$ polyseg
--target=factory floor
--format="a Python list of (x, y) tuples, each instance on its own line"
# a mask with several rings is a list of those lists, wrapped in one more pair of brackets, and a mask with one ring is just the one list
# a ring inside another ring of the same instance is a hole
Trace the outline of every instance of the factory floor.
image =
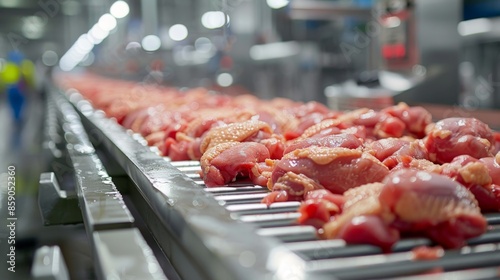
[[(69, 270), (71, 279), (93, 279), (92, 257), (83, 225), (44, 226), (39, 210), (37, 199), (38, 182), (41, 172), (50, 171), (50, 163), (43, 156), (42, 144), (43, 138), (43, 104), (41, 95), (33, 95), (25, 104), (23, 118), (21, 122), (14, 121), (11, 109), (7, 103), (4, 95), (0, 92), (0, 232), (0, 279), (33, 279), (30, 273), (35, 250), (45, 245), (51, 246), (56, 245), (60, 247)], [(13, 166), (15, 170), (15, 214), (16, 219), (15, 236), (15, 273), (8, 270), (10, 265), (6, 263), (11, 244), (7, 244), (8, 238), (12, 234), (7, 226), (10, 222), (7, 210), (7, 181), (9, 166)]]

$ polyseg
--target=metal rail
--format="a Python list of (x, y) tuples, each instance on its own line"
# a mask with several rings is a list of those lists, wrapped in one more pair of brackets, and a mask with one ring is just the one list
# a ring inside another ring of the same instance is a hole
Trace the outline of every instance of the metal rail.
[[(166, 279), (166, 278), (150, 248), (134, 224), (134, 219), (124, 202), (122, 197), (97, 156), (77, 113), (67, 100), (58, 94), (51, 92), (50, 97), (52, 116), (54, 111), (58, 113), (64, 139), (59, 144), (65, 143), (64, 151), (67, 155), (66, 169), (74, 172), (74, 177), (76, 194), (60, 189), (59, 185), (54, 173), (43, 173), (40, 178), (39, 203), (45, 225), (75, 223), (83, 221), (90, 240), (92, 244), (96, 269), (99, 279)], [(50, 270), (44, 266), (35, 264), (34, 268), (37, 275), (48, 274), (55, 274), (52, 268), (60, 265), (62, 268), (61, 258), (52, 257), (53, 263)], [(54, 128), (45, 136), (49, 136), (46, 143), (50, 143), (58, 128)], [(63, 151), (58, 149), (56, 153), (52, 149), (52, 155), (63, 155)], [(47, 149), (55, 145), (46, 145)]]

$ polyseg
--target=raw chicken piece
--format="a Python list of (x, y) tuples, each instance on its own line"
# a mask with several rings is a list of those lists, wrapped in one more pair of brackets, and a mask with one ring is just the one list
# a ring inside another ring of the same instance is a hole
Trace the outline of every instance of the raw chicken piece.
[(253, 116), (253, 112), (245, 110), (234, 110), (222, 111), (213, 109), (209, 109), (201, 110), (192, 120), (175, 133), (175, 137), (167, 140), (168, 149), (165, 149), (166, 155), (170, 157), (173, 160), (199, 160), (202, 155), (200, 148), (204, 135), (211, 129), (218, 127), (226, 126), (227, 124), (240, 122), (248, 120)]
[(474, 185), (485, 186), (489, 186), (492, 182), (492, 180), (487, 167), (484, 163), (468, 155), (462, 155), (454, 158), (450, 163), (446, 163), (442, 165), (442, 169), (441, 174), (445, 175), (457, 181), (463, 185), (469, 187)]
[(207, 132), (201, 143), (200, 147), (200, 151), (204, 153), (210, 148), (222, 143), (229, 142), (242, 142), (251, 137), (254, 138), (261, 138), (257, 140), (269, 138), (272, 133), (271, 127), (266, 123), (262, 121), (252, 120), (247, 120), (249, 121), (233, 123), (223, 126), (214, 128)]
[(423, 146), (420, 141), (414, 140), (412, 141), (400, 138), (386, 138), (367, 143), (365, 146), (365, 151), (372, 154), (383, 163), (390, 169), (391, 169), (400, 164), (406, 165), (409, 162), (414, 159), (426, 159), (428, 158), (426, 150)]
[(418, 138), (421, 138), (425, 136), (425, 130), (427, 126), (432, 122), (432, 118), (431, 114), (427, 110), (422, 107), (418, 106), (414, 106), (410, 107), (405, 103), (402, 102), (397, 105), (382, 110), (382, 112), (387, 113), (401, 120), (405, 125), (408, 132), (414, 135)]
[(253, 142), (226, 142), (212, 147), (205, 152), (201, 158), (201, 175), (207, 187), (221, 186), (229, 183), (233, 181), (238, 177), (249, 178), (255, 183), (261, 185), (265, 184), (268, 178), (262, 177), (262, 173), (259, 167), (259, 163), (264, 162), (269, 156), (269, 152), (265, 146), (261, 144)]
[(479, 158), (492, 156), (495, 148), (494, 144), (495, 142), (493, 134), (490, 128), (482, 122), (474, 118), (447, 118), (438, 122), (431, 128), (425, 141), (425, 146), (429, 153), (429, 157), (432, 161), (440, 164), (449, 162), (459, 155), (469, 155), (475, 158)]
[(315, 137), (319, 137), (318, 138), (330, 135), (339, 134), (341, 130), (349, 126), (342, 124), (341, 120), (335, 119), (326, 119), (307, 128), (297, 139), (298, 141)]
[(500, 185), (500, 152), (498, 152), (495, 157), (489, 157), (481, 158), (480, 161), (481, 162), (486, 166), (492, 179), (492, 183), (498, 185)]
[(284, 155), (282, 159), (276, 162), (270, 179), (267, 185), (269, 189), (273, 191), (269, 196), (262, 201), (269, 203), (274, 202), (273, 197), (278, 193), (283, 196), (283, 191), (288, 195), (287, 200), (303, 200), (305, 194), (309, 191), (320, 188), (324, 188), (329, 190), (335, 194), (341, 194), (348, 189), (368, 183), (381, 181), (389, 172), (388, 168), (370, 154), (357, 150), (337, 147), (333, 148), (312, 146), (304, 149), (298, 149)]
[(500, 210), (500, 190), (495, 187), (493, 177), (496, 181), (500, 175), (500, 166), (496, 164), (493, 157), (485, 158), (478, 160), (468, 155), (462, 155), (454, 158), (450, 163), (446, 163), (442, 165), (435, 164), (429, 161), (413, 159), (409, 164), (410, 167), (438, 174), (444, 175), (460, 183), (470, 190), (474, 195), (482, 212), (494, 212)]
[(301, 205), (298, 210), (301, 214), (300, 218), (299, 218), (297, 223), (307, 225), (312, 225), (319, 229), (327, 222), (331, 219), (329, 218), (340, 213), (341, 208), (345, 200), (344, 196), (332, 193), (325, 189), (320, 189), (316, 190), (310, 191), (304, 195), (304, 201)]
[(466, 240), (479, 235), (485, 232), (487, 224), (479, 209), (476, 199), (463, 185), (445, 176), (412, 169), (402, 169), (388, 175), (378, 187), (363, 186), (349, 190), (352, 198), (346, 198), (341, 214), (332, 221), (323, 226), (323, 236), (327, 238), (341, 238), (350, 243), (362, 243), (375, 245), (380, 247), (385, 251), (389, 251), (393, 244), (399, 239), (399, 235), (426, 236), (446, 248), (456, 248), (464, 245)]
[(353, 149), (360, 147), (362, 143), (357, 137), (352, 134), (338, 134), (334, 135), (331, 135), (319, 138), (308, 138), (303, 140), (299, 140), (295, 141), (291, 144), (285, 149), (284, 154), (285, 154), (298, 149), (303, 149), (312, 146), (330, 147), (331, 148), (338, 147), (342, 147), (346, 148)]

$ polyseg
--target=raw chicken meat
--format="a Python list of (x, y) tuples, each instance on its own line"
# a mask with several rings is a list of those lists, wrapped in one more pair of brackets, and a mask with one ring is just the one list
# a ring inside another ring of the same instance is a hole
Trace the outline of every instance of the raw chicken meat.
[(385, 251), (389, 251), (393, 244), (398, 240), (400, 235), (425, 236), (446, 248), (456, 248), (464, 245), (467, 239), (477, 236), (485, 232), (487, 224), (479, 209), (476, 199), (463, 185), (445, 176), (412, 169), (403, 169), (392, 173), (386, 177), (380, 185), (363, 186), (349, 190), (351, 193), (344, 203), (342, 213), (323, 226), (323, 238), (341, 238), (350, 243), (372, 244), (380, 247)]
[(475, 158), (479, 158), (492, 156), (495, 148), (495, 142), (493, 133), (487, 125), (480, 121), (474, 118), (447, 118), (436, 123), (431, 129), (425, 141), (425, 146), (429, 153), (430, 160), (440, 164), (449, 162), (459, 155), (469, 155)]
[(401, 138), (386, 138), (371, 142), (366, 144), (364, 150), (372, 154), (390, 169), (394, 168), (399, 164), (405, 165), (413, 159), (427, 159), (428, 157), (427, 152), (421, 141), (415, 140), (409, 140)]
[(225, 185), (233, 181), (239, 176), (248, 177), (257, 184), (265, 184), (268, 178), (262, 177), (262, 173), (259, 167), (259, 163), (264, 162), (269, 156), (269, 152), (265, 146), (261, 144), (253, 142), (225, 142), (212, 147), (205, 152), (201, 158), (201, 174), (206, 186), (211, 187)]
[(336, 194), (341, 194), (348, 189), (368, 183), (381, 181), (389, 172), (388, 168), (373, 156), (358, 150), (339, 147), (335, 148), (313, 146), (302, 149), (298, 149), (284, 155), (282, 159), (276, 162), (270, 179), (267, 185), (269, 189), (274, 192), (264, 199), (264, 202), (269, 203), (275, 202), (273, 198), (277, 192), (283, 196), (283, 190), (287, 195), (287, 200), (302, 200), (307, 192), (319, 188), (325, 188)]
[(341, 133), (342, 134), (331, 135), (323, 137), (308, 138), (303, 140), (298, 140), (288, 145), (284, 151), (284, 154), (291, 152), (298, 149), (303, 149), (312, 146), (328, 147), (332, 148), (337, 147), (342, 147), (346, 148), (353, 149), (360, 147), (363, 143), (353, 134), (349, 134)]
[(343, 238), (349, 243), (364, 243), (378, 245), (386, 251), (402, 236), (411, 235), (426, 236), (446, 247), (459, 247), (468, 238), (484, 232), (486, 223), (479, 212), (500, 211), (500, 133), (494, 132), (485, 124), (474, 118), (450, 118), (431, 123), (432, 117), (426, 109), (402, 103), (377, 111), (366, 108), (345, 112), (332, 111), (318, 102), (296, 102), (282, 97), (264, 101), (242, 89), (201, 88), (185, 89), (113, 80), (89, 74), (78, 76), (64, 74), (56, 80), (62, 88), (74, 88), (107, 116), (115, 119), (124, 127), (142, 135), (150, 146), (157, 146), (162, 155), (174, 160), (201, 160), (202, 177), (208, 187), (225, 185), (237, 179), (249, 179), (255, 184), (268, 187), (271, 191), (262, 201), (267, 204), (290, 200), (304, 200), (299, 210), (302, 214), (299, 222), (320, 228), (325, 238)]

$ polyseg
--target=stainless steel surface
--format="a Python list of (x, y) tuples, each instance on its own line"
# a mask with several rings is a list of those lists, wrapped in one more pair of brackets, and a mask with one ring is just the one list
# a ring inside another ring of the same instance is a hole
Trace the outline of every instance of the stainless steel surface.
[(117, 190), (111, 179), (103, 168), (97, 155), (86, 155), (72, 158), (73, 165), (75, 169), (75, 173), (79, 202), (85, 222), (88, 231), (92, 232), (96, 230), (128, 227), (132, 226), (134, 219), (125, 205), (121, 195)]
[(102, 163), (95, 153), (95, 150), (89, 139), (82, 125), (78, 115), (70, 103), (59, 97), (54, 97), (58, 108), (63, 117), (63, 122), (62, 127), (66, 141), (66, 149), (69, 155), (71, 167), (74, 172), (76, 186), (75, 187), (86, 227), (89, 234), (96, 230), (115, 228), (132, 227), (134, 220), (112, 180), (107, 173)]
[(42, 219), (45, 225), (69, 224), (82, 223), (82, 215), (78, 206), (78, 198), (76, 193), (66, 191), (61, 189), (53, 171), (40, 174), (38, 197), (38, 203)]
[(97, 231), (93, 233), (93, 240), (96, 250), (96, 254), (102, 275), (99, 276), (103, 279), (149, 279), (154, 280), (167, 279), (163, 273), (161, 268), (152, 251), (137, 228), (130, 229), (121, 229), (102, 231)]
[(34, 280), (66, 280), (70, 279), (69, 277), (68, 270), (61, 252), (60, 248), (57, 246), (44, 246), (37, 249), (35, 253), (31, 273), (31, 275)]
[[(59, 116), (61, 131), (65, 139), (60, 143), (65, 144), (63, 154), (67, 160), (64, 164), (66, 171), (70, 170), (74, 177), (74, 187), (77, 194), (68, 195), (67, 191), (61, 190), (53, 172), (42, 174), (40, 182), (40, 205), (43, 215), (51, 218), (46, 224), (66, 223), (69, 219), (64, 215), (78, 215), (81, 223), (82, 219), (93, 250), (96, 273), (100, 279), (166, 279), (164, 272), (150, 247), (134, 224), (135, 220), (125, 203), (121, 194), (108, 174), (91, 143), (78, 115), (72, 105), (64, 98), (58, 94), (50, 93), (49, 98), (54, 105), (51, 109), (56, 111)], [(52, 217), (55, 210), (59, 216)]]

